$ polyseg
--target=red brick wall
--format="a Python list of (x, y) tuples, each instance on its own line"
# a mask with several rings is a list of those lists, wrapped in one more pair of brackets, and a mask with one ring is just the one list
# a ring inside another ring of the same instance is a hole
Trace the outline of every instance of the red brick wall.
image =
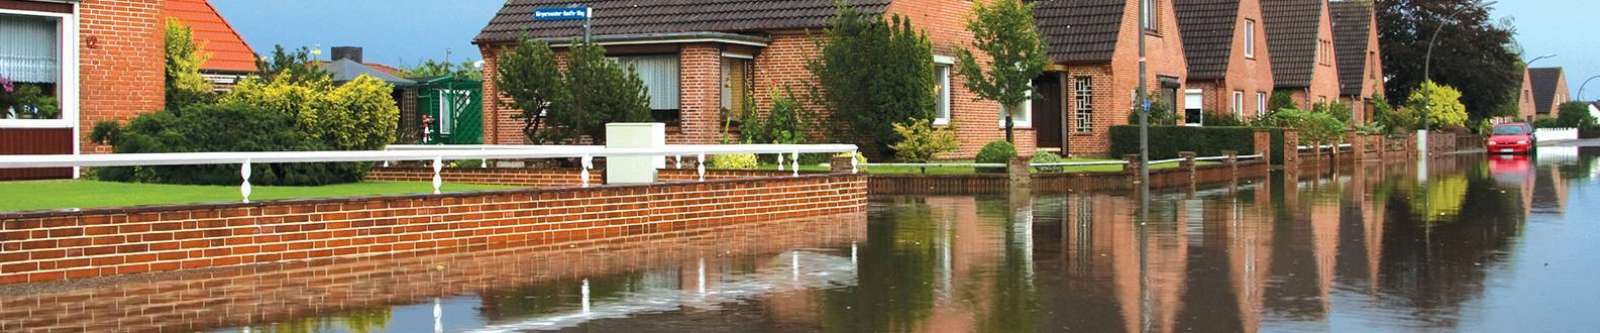
[(406, 304), (427, 304), (436, 298), (460, 295), (485, 295), (484, 307), (494, 308), (498, 292), (533, 285), (579, 286), (581, 276), (602, 280), (632, 272), (677, 271), (689, 273), (682, 290), (695, 291), (695, 268), (703, 263), (706, 288), (716, 292), (728, 272), (721, 268), (752, 262), (765, 262), (796, 248), (835, 248), (866, 241), (866, 214), (854, 213), (816, 218), (773, 220), (622, 237), (600, 241), (532, 246), (506, 247), (504, 243), (442, 250), (416, 255), (385, 255), (356, 259), (315, 260), (207, 271), (194, 274), (156, 274), (106, 285), (56, 285), (37, 292), (10, 293), (0, 299), (0, 332), (104, 331), (109, 332), (191, 332), (220, 330), (240, 326), (260, 326), (310, 317), (336, 316), (356, 311)]
[[(972, 15), (972, 3), (967, 1), (924, 0), (895, 0), (886, 11), (891, 15), (897, 14), (908, 19), (914, 28), (922, 31), (932, 43), (935, 55), (954, 57), (959, 49), (969, 47), (974, 41), (973, 34), (966, 29), (966, 22)], [(953, 69), (951, 75), (951, 123), (957, 130), (958, 148), (955, 152), (940, 157), (950, 159), (969, 159), (974, 157), (982, 146), (991, 142), (1005, 139), (999, 103), (977, 99), (977, 95), (966, 87), (964, 78)], [(1033, 128), (1015, 127), (1014, 132), (1018, 155), (1033, 156), (1037, 142)], [(980, 63), (988, 62), (987, 58), (981, 51), (973, 50)], [(1032, 121), (1046, 121), (1041, 118)]]
[(721, 113), (721, 49), (715, 44), (691, 44), (683, 47), (679, 54), (680, 68), (680, 94), (679, 103), (681, 119), (681, 134), (667, 137), (669, 144), (715, 144), (720, 142), (723, 124)]
[(107, 120), (125, 121), (143, 113), (155, 111), (164, 107), (164, 49), (163, 26), (160, 19), (161, 0), (85, 0), (79, 4), (80, 50), (79, 72), (80, 88), (80, 133), (83, 153), (109, 153), (111, 148), (94, 144), (87, 138), (96, 122)]
[(646, 234), (711, 225), (861, 212), (866, 202), (866, 177), (859, 175), (819, 175), (794, 178), (720, 181), (574, 189), (513, 191), (426, 196), (409, 196), (133, 209), (94, 210), (85, 212), (0, 214), (0, 284), (69, 280), (146, 272), (231, 266), (333, 257), (354, 257), (497, 244), (536, 244)]
[[(1264, 23), (1259, 2), (1255, 0), (1240, 1), (1238, 17), (1236, 23), (1228, 69), (1221, 81), (1191, 81), (1189, 89), (1203, 89), (1203, 109), (1209, 114), (1223, 114), (1233, 112), (1233, 91), (1243, 92), (1243, 102), (1240, 107), (1245, 119), (1257, 117), (1257, 93), (1266, 93), (1269, 100), (1273, 91), (1274, 83)], [(1255, 22), (1255, 45), (1253, 57), (1245, 57), (1245, 32), (1246, 18)]]
[[(1301, 103), (1301, 108), (1308, 108), (1319, 101), (1324, 101), (1332, 102), (1338, 99), (1340, 91), (1340, 85), (1336, 66), (1337, 58), (1335, 54), (1329, 54), (1326, 61), (1319, 60), (1315, 62), (1310, 86), (1296, 93), (1295, 99)], [(1327, 5), (1323, 5), (1318, 33), (1318, 40), (1332, 42), (1331, 19)], [(1327, 52), (1334, 53), (1332, 46), (1325, 48)]]
[[(1063, 102), (1068, 104), (1066, 115), (1069, 125), (1066, 129), (1069, 133), (1068, 154), (1076, 156), (1103, 156), (1110, 150), (1109, 127), (1128, 124), (1128, 116), (1134, 111), (1134, 94), (1139, 82), (1139, 61), (1138, 46), (1140, 35), (1146, 39), (1147, 83), (1152, 96), (1161, 91), (1160, 76), (1176, 77), (1180, 83), (1174, 105), (1175, 110), (1184, 110), (1182, 94), (1185, 89), (1182, 83), (1187, 78), (1187, 65), (1171, 1), (1159, 0), (1158, 28), (1155, 32), (1141, 33), (1135, 0), (1129, 0), (1123, 16), (1117, 46), (1110, 63), (1098, 64), (1075, 64), (1064, 67), (1069, 78), (1063, 88), (1067, 90)], [(1088, 133), (1076, 132), (1074, 77), (1087, 76), (1094, 78), (1094, 129)]]

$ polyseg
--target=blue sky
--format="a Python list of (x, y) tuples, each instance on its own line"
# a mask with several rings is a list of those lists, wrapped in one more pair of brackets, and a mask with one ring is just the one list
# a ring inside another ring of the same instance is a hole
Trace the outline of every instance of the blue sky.
[[(423, 59), (444, 59), (447, 49), (454, 51), (451, 60), (477, 59), (481, 57), (470, 41), (497, 11), (504, 1), (484, 0), (210, 0), (258, 52), (267, 52), (275, 43), (290, 46), (362, 46), (368, 61), (409, 67)], [(1496, 17), (1513, 19), (1517, 28), (1519, 41), (1530, 58), (1554, 53), (1557, 57), (1537, 62), (1535, 66), (1564, 66), (1574, 95), (1585, 78), (1600, 74), (1600, 37), (1595, 37), (1594, 13), (1600, 13), (1600, 0), (1500, 0), (1495, 11)], [(1593, 88), (1585, 92), (1589, 99), (1600, 99), (1600, 80), (1596, 80)]]

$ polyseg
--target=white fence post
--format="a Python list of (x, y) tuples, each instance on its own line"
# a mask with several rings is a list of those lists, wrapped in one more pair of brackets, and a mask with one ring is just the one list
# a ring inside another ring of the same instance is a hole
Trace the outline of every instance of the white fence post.
[(852, 174), (856, 174), (860, 172), (858, 172), (858, 161), (856, 157), (857, 155), (857, 151), (850, 151), (849, 153), (851, 166), (851, 170)]
[(433, 188), (433, 195), (441, 194), (442, 180), (441, 173), (443, 166), (443, 158), (442, 157), (435, 157), (432, 164), (433, 172), (432, 184)]
[(702, 182), (705, 181), (706, 167), (705, 168), (706, 160), (706, 154), (701, 152), (698, 156), (697, 168), (698, 180)]
[(241, 187), (242, 203), (250, 203), (250, 197), (252, 190), (252, 186), (250, 182), (250, 178), (252, 174), (252, 164), (250, 159), (247, 159), (242, 163), (240, 172), (242, 179)]
[(784, 171), (785, 168), (784, 163), (784, 154), (780, 153), (778, 154), (777, 155), (777, 170), (780, 171)]
[(675, 169), (682, 169), (682, 155), (675, 155)]
[(799, 152), (793, 152), (791, 156), (792, 166), (792, 176), (799, 177), (799, 171), (800, 167), (799, 162)]
[(590, 186), (590, 168), (591, 170), (593, 161), (592, 156), (588, 155), (584, 155), (581, 159), (582, 169), (580, 176), (581, 176), (582, 185), (581, 186), (586, 188)]

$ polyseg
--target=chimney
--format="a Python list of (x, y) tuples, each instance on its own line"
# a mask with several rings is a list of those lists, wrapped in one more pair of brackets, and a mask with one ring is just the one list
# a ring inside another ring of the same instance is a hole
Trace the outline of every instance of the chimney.
[(343, 59), (349, 59), (357, 63), (364, 63), (363, 58), (363, 52), (361, 47), (347, 46), (338, 46), (331, 49), (332, 60), (335, 61)]

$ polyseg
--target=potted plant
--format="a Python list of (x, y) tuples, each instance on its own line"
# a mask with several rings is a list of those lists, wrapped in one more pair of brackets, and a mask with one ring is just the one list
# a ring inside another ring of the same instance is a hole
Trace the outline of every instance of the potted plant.
[(0, 119), (57, 119), (60, 115), (60, 109), (56, 98), (45, 94), (39, 86), (14, 82), (4, 75), (0, 75)]

